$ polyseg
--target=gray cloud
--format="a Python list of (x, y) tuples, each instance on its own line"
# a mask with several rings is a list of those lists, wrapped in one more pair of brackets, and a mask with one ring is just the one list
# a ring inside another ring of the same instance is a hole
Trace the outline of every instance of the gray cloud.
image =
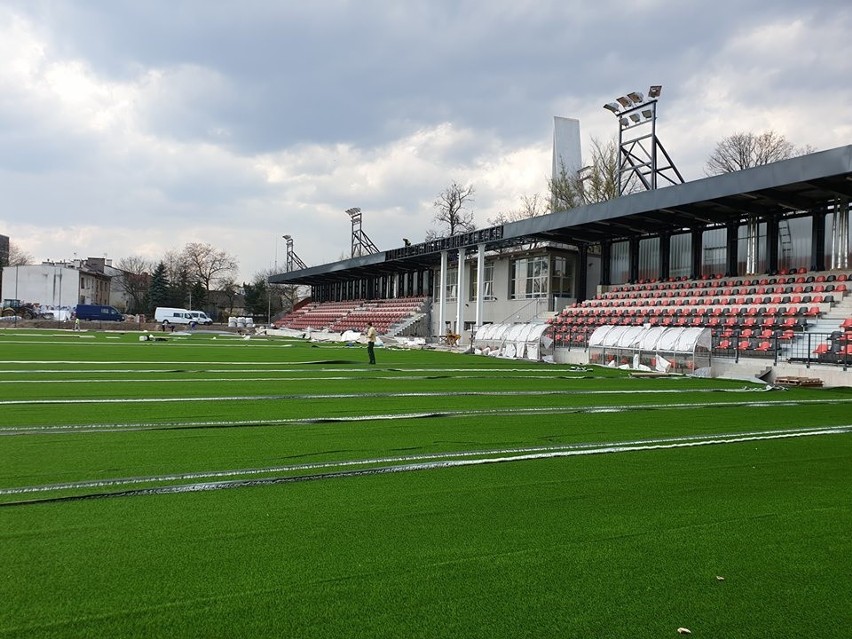
[(86, 247), (86, 233), (67, 233), (76, 250), (119, 257), (133, 252), (127, 229), (149, 227), (147, 247), (199, 237), (240, 254), (246, 278), (273, 260), (274, 236), (290, 231), (297, 239), (299, 254), (311, 264), (337, 258), (349, 243), (345, 207), (364, 207), (366, 232), (384, 249), (398, 244), (401, 237), (418, 237), (428, 229), (432, 199), (452, 179), (476, 184), (479, 223), (517, 202), (521, 194), (544, 191), (553, 114), (580, 118), (583, 139), (613, 137), (616, 123), (600, 106), (623, 92), (663, 83), (659, 133), (684, 175), (697, 178), (715, 142), (736, 130), (778, 129), (796, 144), (825, 148), (849, 143), (852, 135), (843, 107), (850, 98), (852, 10), (841, 1), (744, 0), (707, 3), (658, 0), (547, 1), (396, 2), (331, 0), (307, 3), (112, 0), (108, 3), (13, 0), (0, 7), (0, 183), (9, 205), (0, 216), (0, 233), (11, 234), (38, 258), (61, 255), (62, 235), (41, 229), (94, 224), (103, 230), (87, 236), (103, 244)]

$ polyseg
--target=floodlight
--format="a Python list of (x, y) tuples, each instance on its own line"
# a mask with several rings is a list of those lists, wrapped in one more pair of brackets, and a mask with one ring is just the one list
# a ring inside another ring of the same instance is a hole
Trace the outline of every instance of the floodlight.
[(287, 240), (291, 239), (291, 235), (287, 234), (286, 234), (282, 236), (284, 240), (285, 239)]
[(617, 102), (623, 106), (621, 107), (627, 108), (631, 108), (633, 105), (629, 99), (626, 97), (622, 96), (617, 98)]
[(622, 127), (625, 127), (629, 125), (629, 121), (626, 117), (622, 117), (620, 120), (620, 123)]
[(640, 121), (640, 117), (638, 114), (634, 113), (630, 114), (630, 119), (637, 123)]
[(660, 96), (662, 87), (661, 85), (651, 85), (649, 89), (648, 96), (650, 98), (656, 98)]
[(620, 109), (618, 104), (614, 102), (604, 104), (603, 108), (604, 108), (610, 111), (614, 114), (617, 114)]
[(352, 207), (354, 208), (347, 209), (345, 212), (351, 216), (357, 215), (357, 214), (361, 213), (361, 209), (358, 207)]
[(627, 95), (635, 104), (641, 104), (644, 100), (644, 95), (640, 92), (632, 92)]
[(653, 115), (653, 113), (651, 109), (646, 109), (642, 111), (642, 116), (646, 118), (647, 119), (651, 119)]

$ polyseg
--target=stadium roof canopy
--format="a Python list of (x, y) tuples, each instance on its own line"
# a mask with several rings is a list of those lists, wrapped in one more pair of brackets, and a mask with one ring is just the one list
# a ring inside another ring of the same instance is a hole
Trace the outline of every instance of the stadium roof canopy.
[(619, 240), (695, 228), (709, 228), (743, 220), (751, 216), (765, 217), (802, 214), (828, 209), (839, 198), (852, 198), (852, 144), (740, 171), (628, 195), (604, 202), (509, 223), (472, 232), (272, 276), (271, 283), (314, 285), (422, 269), (439, 264), (441, 251), (463, 247), (474, 249), (481, 243), (489, 249), (521, 245), (534, 241), (549, 241), (579, 245), (599, 243), (604, 240)]

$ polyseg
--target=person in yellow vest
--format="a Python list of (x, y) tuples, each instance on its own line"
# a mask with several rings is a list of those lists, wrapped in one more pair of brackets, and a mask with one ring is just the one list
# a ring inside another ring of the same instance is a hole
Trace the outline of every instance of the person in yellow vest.
[(377, 333), (376, 329), (373, 325), (372, 322), (368, 322), (368, 326), (366, 334), (367, 340), (367, 348), (369, 359), (369, 364), (376, 364), (374, 349)]

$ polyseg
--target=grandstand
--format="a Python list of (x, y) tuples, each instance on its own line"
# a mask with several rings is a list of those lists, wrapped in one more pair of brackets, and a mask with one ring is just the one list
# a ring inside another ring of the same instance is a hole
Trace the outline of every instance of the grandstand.
[[(471, 343), (476, 329), (486, 324), (551, 322), (557, 353), (584, 350), (590, 333), (600, 325), (704, 327), (712, 331), (714, 356), (740, 362), (741, 358), (758, 358), (773, 365), (785, 361), (842, 365), (844, 371), (851, 362), (847, 320), (852, 319), (849, 212), (852, 195), (852, 144), (749, 169), (628, 195), (613, 200), (272, 276), (271, 282), (310, 286), (314, 313), (328, 313), (316, 328), (340, 329), (362, 324), (386, 303), (412, 297), (423, 301), (420, 311), (428, 324), (427, 335), (435, 339), (449, 331), (460, 334), (463, 346)], [(304, 316), (296, 326), (308, 327)], [(391, 320), (383, 330), (395, 330)]]
[(348, 331), (359, 331), (364, 330), (368, 321), (372, 322), (378, 332), (385, 335), (392, 335), (409, 328), (426, 315), (428, 299), (422, 296), (404, 298), (367, 300), (363, 299), (334, 302), (313, 302), (293, 311), (274, 323), (274, 327), (298, 330), (341, 332)]
[(852, 298), (850, 294), (851, 273), (810, 273), (801, 268), (798, 272), (769, 277), (726, 278), (721, 276), (708, 276), (698, 280), (681, 279), (664, 282), (644, 282), (616, 286), (592, 299), (571, 305), (549, 320), (557, 347), (569, 348), (585, 348), (592, 333), (601, 326), (697, 327), (710, 329), (715, 353), (720, 356), (741, 356), (771, 358), (776, 362), (780, 359), (814, 359), (819, 363), (852, 364)]

